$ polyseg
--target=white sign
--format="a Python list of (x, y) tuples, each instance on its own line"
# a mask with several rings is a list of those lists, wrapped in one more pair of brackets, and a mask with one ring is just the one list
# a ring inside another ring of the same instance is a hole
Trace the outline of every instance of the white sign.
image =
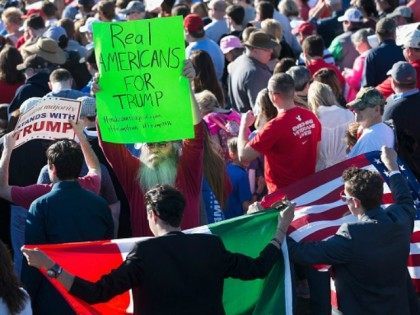
[(69, 121), (71, 120), (77, 122), (79, 118), (81, 102), (76, 100), (59, 98), (47, 98), (43, 99), (40, 99), (38, 104), (25, 113), (20, 116), (14, 131), (17, 133), (17, 138), (15, 148), (33, 139), (46, 139), (50, 140), (62, 138), (74, 139), (75, 135), (74, 131)]

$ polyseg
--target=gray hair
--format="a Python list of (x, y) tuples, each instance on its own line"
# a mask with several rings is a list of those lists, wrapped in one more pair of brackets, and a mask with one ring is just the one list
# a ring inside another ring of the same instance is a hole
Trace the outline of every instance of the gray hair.
[(361, 42), (368, 43), (368, 36), (373, 35), (374, 33), (372, 29), (368, 28), (362, 28), (355, 32), (351, 35), (351, 40), (354, 45)]
[(287, 70), (286, 73), (291, 76), (294, 81), (295, 85), (295, 90), (298, 91), (303, 91), (308, 82), (310, 81), (311, 77), (310, 73), (306, 67), (304, 66), (294, 66)]

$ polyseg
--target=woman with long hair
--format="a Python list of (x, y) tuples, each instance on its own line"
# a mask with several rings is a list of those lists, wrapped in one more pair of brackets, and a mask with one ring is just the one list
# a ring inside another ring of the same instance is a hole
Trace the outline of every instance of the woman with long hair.
[(12, 100), (19, 86), (23, 85), (25, 78), (23, 73), (17, 70), (16, 66), (24, 62), (23, 61), (22, 57), (18, 50), (14, 47), (10, 45), (5, 45), (5, 47), (1, 50), (0, 55), (0, 103), (10, 103)]
[(28, 315), (32, 314), (30, 299), (28, 294), (20, 286), (17, 278), (14, 273), (10, 254), (4, 243), (0, 240), (0, 314), (20, 315)]
[(349, 124), (354, 121), (354, 116), (352, 112), (337, 105), (337, 100), (331, 88), (326, 84), (315, 81), (310, 86), (308, 92), (308, 104), (310, 108), (318, 117), (322, 127), (322, 131), (319, 154), (316, 167), (317, 171), (321, 170), (343, 161), (346, 157), (346, 146), (345, 137)]
[(254, 113), (256, 116), (255, 126), (256, 130), (262, 129), (266, 123), (276, 117), (278, 113), (276, 108), (271, 101), (269, 95), (268, 89), (265, 88), (259, 92), (257, 96), (255, 105), (254, 109)]
[(313, 80), (316, 81), (326, 84), (331, 88), (334, 94), (337, 101), (337, 105), (341, 105), (342, 107), (346, 107), (346, 102), (344, 97), (343, 88), (337, 75), (332, 69), (324, 68), (323, 68), (319, 70), (313, 75)]
[(207, 52), (200, 50), (191, 52), (190, 59), (194, 67), (196, 72), (196, 76), (192, 82), (193, 92), (198, 93), (204, 90), (208, 90), (213, 93), (216, 97), (221, 107), (224, 107), (225, 103), (225, 100), (222, 88), (217, 78), (213, 62), (210, 56)]
[(225, 161), (220, 152), (216, 143), (212, 139), (206, 130), (204, 138), (203, 170), (204, 172), (202, 190), (202, 198), (207, 220), (207, 223), (211, 223), (220, 221), (224, 219), (223, 211), (225, 210), (227, 200), (231, 190), (231, 185), (227, 174)]

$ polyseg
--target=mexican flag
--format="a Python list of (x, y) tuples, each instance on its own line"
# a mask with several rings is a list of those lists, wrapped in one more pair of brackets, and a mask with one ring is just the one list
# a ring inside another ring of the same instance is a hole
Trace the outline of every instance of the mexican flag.
[[(288, 258), (287, 247), (284, 242), (282, 247), (283, 259), (276, 264), (267, 278), (248, 281), (233, 279), (225, 279), (223, 301), (225, 309), (227, 315), (242, 314), (258, 314), (271, 315), (292, 314), (292, 299), (291, 278)], [(147, 238), (131, 238), (106, 241), (25, 246), (29, 248), (38, 247), (69, 272), (87, 280), (95, 281), (120, 265), (132, 248), (135, 242), (141, 241)], [(272, 210), (251, 215), (246, 215), (228, 220), (184, 231), (186, 233), (206, 233), (218, 235), (222, 240), (228, 250), (256, 257), (273, 236), (277, 225), (278, 210)], [(97, 314), (107, 314), (120, 315), (133, 313), (133, 298), (130, 291), (115, 297), (106, 303), (90, 305), (67, 293), (65, 289), (54, 279), (49, 279), (78, 314), (88, 315)]]

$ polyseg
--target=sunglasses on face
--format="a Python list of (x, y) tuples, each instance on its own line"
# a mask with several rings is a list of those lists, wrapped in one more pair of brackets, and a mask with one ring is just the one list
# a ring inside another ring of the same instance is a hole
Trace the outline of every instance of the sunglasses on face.
[(350, 196), (348, 196), (346, 195), (344, 191), (344, 190), (340, 192), (340, 198), (342, 202), (347, 203), (352, 199), (354, 198)]
[(169, 142), (158, 142), (154, 143), (146, 143), (145, 145), (149, 148), (165, 148)]

